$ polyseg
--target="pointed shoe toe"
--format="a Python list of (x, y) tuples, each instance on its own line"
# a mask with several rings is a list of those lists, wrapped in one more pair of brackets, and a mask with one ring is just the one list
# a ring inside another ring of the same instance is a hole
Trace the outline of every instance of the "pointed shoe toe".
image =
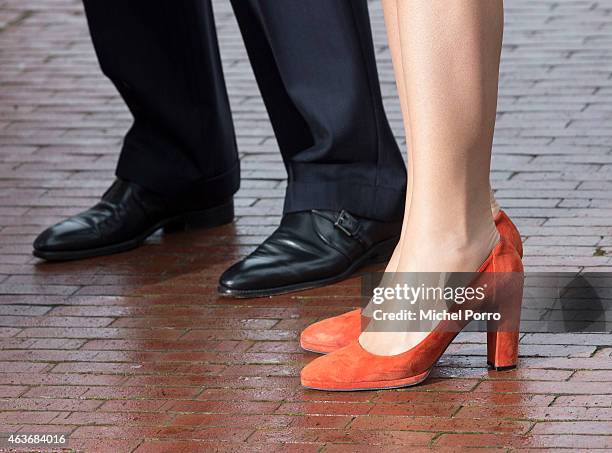
[(307, 327), (300, 335), (300, 344), (302, 348), (308, 351), (321, 354), (326, 354), (337, 350), (349, 344), (357, 338), (358, 338), (361, 332), (361, 309), (357, 309), (346, 313), (317, 322)]
[(317, 358), (306, 366), (301, 372), (301, 382), (303, 386), (314, 390), (333, 391), (345, 391), (376, 390), (398, 388), (416, 385), (426, 379), (431, 369), (424, 366), (424, 362), (416, 357), (412, 350), (398, 356), (380, 356), (372, 354), (365, 350), (356, 339), (347, 346), (327, 355)]

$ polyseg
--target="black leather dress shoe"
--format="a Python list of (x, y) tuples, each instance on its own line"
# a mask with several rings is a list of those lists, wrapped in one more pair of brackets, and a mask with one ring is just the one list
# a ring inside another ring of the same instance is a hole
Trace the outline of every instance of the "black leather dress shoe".
[(147, 237), (162, 227), (173, 230), (191, 227), (208, 228), (231, 222), (234, 215), (232, 198), (213, 204), (202, 202), (200, 198), (180, 197), (180, 199), (168, 199), (143, 188), (135, 183), (117, 179), (102, 197), (101, 201), (91, 208), (67, 219), (43, 231), (34, 242), (34, 255), (47, 260), (70, 260), (111, 254), (130, 250), (142, 244)]
[(388, 223), (355, 217), (344, 211), (340, 212), (313, 210), (288, 214), (284, 216), (278, 229), (268, 238), (248, 257), (229, 268), (220, 278), (219, 291), (221, 295), (240, 298), (269, 296), (332, 284), (348, 277), (361, 267), (373, 263), (386, 262), (390, 257), (398, 241), (401, 230), (401, 222)]

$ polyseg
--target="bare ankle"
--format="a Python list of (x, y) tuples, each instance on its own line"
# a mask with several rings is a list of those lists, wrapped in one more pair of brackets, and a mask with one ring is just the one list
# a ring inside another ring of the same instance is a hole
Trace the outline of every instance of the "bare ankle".
[(403, 246), (397, 268), (397, 272), (471, 272), (477, 270), (486, 259), (501, 238), (493, 222), (491, 226), (484, 225), (476, 230), (449, 230), (441, 234), (422, 234), (410, 236)]

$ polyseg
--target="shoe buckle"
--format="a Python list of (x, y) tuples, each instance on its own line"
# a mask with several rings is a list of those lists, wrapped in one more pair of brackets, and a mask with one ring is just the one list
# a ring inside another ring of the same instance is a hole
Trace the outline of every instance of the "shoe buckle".
[(351, 238), (353, 236), (353, 232), (348, 229), (355, 226), (355, 222), (353, 218), (343, 209), (339, 214), (334, 224), (334, 227), (338, 228)]

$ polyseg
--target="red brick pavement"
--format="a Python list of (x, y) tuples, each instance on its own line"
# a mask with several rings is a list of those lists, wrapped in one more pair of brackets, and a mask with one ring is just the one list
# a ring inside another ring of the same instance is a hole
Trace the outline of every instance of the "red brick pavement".
[[(269, 299), (235, 301), (215, 296), (216, 276), (270, 233), (279, 219), (285, 174), (227, 2), (215, 1), (223, 55), (243, 163), (243, 181), (235, 224), (210, 231), (152, 237), (143, 248), (123, 255), (62, 264), (45, 264), (30, 256), (30, 243), (40, 229), (91, 204), (112, 179), (117, 150), (130, 118), (110, 85), (99, 73), (78, 0), (0, 0), (0, 414), (0, 432), (65, 432), (71, 435), (70, 447), (89, 452), (297, 451), (301, 452), (458, 450), (475, 446), (487, 450), (612, 451), (612, 351), (610, 335), (523, 335), (520, 369), (504, 373), (486, 371), (482, 335), (466, 334), (450, 349), (425, 385), (402, 391), (335, 394), (306, 391), (299, 386), (298, 370), (314, 356), (301, 351), (296, 340), (302, 327), (317, 319), (345, 311), (356, 305), (357, 279), (325, 289)], [(513, 214), (526, 238), (526, 263), (529, 269), (609, 270), (612, 226), (612, 0), (507, 0), (507, 26), (493, 177), (502, 204)], [(394, 128), (402, 141), (400, 119), (379, 3), (371, 4), (385, 102)]]

